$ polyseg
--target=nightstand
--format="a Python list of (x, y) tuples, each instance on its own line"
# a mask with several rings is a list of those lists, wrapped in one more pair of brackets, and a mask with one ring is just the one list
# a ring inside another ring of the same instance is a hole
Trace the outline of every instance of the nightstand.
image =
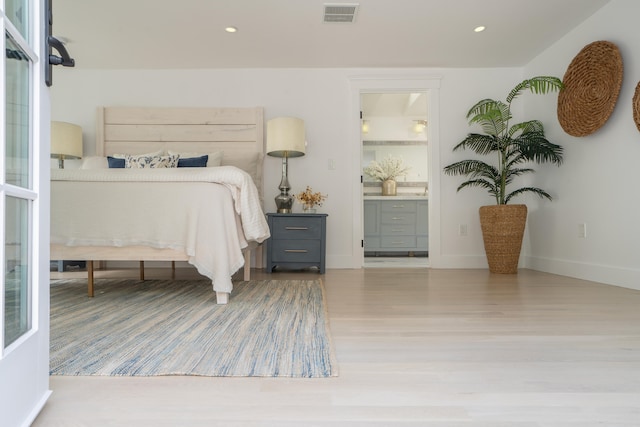
[(292, 214), (268, 213), (267, 218), (271, 236), (267, 241), (267, 259), (266, 272), (272, 272), (275, 266), (293, 269), (300, 269), (308, 267), (318, 267), (320, 273), (325, 274), (326, 230), (326, 220), (327, 214)]

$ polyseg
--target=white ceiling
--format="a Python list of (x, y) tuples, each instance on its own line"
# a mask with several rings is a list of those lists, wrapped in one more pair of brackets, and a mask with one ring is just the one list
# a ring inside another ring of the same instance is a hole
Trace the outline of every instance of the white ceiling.
[[(352, 1), (284, 0), (53, 0), (54, 35), (68, 40), (66, 45), (78, 68), (146, 69), (161, 68), (224, 68), (429, 67), (521, 67), (606, 4), (610, 0), (368, 0)], [(360, 3), (354, 24), (323, 23), (324, 3)], [(224, 31), (225, 26), (236, 26), (239, 32), (231, 34)], [(476, 34), (472, 29), (479, 25), (487, 26), (486, 31)]]

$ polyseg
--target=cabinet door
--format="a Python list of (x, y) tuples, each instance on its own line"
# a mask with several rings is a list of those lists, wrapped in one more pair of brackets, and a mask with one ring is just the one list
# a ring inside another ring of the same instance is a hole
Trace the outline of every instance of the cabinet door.
[(379, 216), (380, 210), (380, 203), (377, 201), (364, 201), (364, 232), (365, 236), (379, 235), (380, 231), (380, 220)]
[(428, 201), (421, 201), (417, 203), (417, 231), (416, 229), (418, 235), (428, 235)]
[(364, 247), (365, 251), (374, 251), (380, 248), (380, 201), (364, 201)]

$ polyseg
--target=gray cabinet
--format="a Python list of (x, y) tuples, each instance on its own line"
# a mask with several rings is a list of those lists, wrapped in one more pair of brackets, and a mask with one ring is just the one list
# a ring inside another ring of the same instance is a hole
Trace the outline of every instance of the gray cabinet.
[(395, 199), (391, 200), (364, 200), (364, 235), (366, 252), (403, 252), (428, 251), (428, 200), (412, 200)]
[(320, 273), (325, 274), (326, 234), (326, 220), (327, 214), (288, 214), (268, 213), (267, 218), (271, 236), (267, 241), (267, 261), (266, 270), (271, 273), (276, 266), (285, 268), (298, 269), (309, 267), (317, 267)]

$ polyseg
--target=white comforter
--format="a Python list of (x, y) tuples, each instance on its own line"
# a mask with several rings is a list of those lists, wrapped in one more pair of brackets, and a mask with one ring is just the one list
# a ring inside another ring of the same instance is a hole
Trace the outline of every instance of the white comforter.
[(52, 170), (51, 219), (51, 243), (71, 246), (148, 246), (156, 248), (169, 248), (182, 251), (201, 274), (211, 278), (216, 292), (232, 292), (231, 275), (244, 265), (242, 251), (251, 241), (260, 243), (270, 236), (255, 184), (247, 173), (233, 166), (210, 168), (130, 169)]

